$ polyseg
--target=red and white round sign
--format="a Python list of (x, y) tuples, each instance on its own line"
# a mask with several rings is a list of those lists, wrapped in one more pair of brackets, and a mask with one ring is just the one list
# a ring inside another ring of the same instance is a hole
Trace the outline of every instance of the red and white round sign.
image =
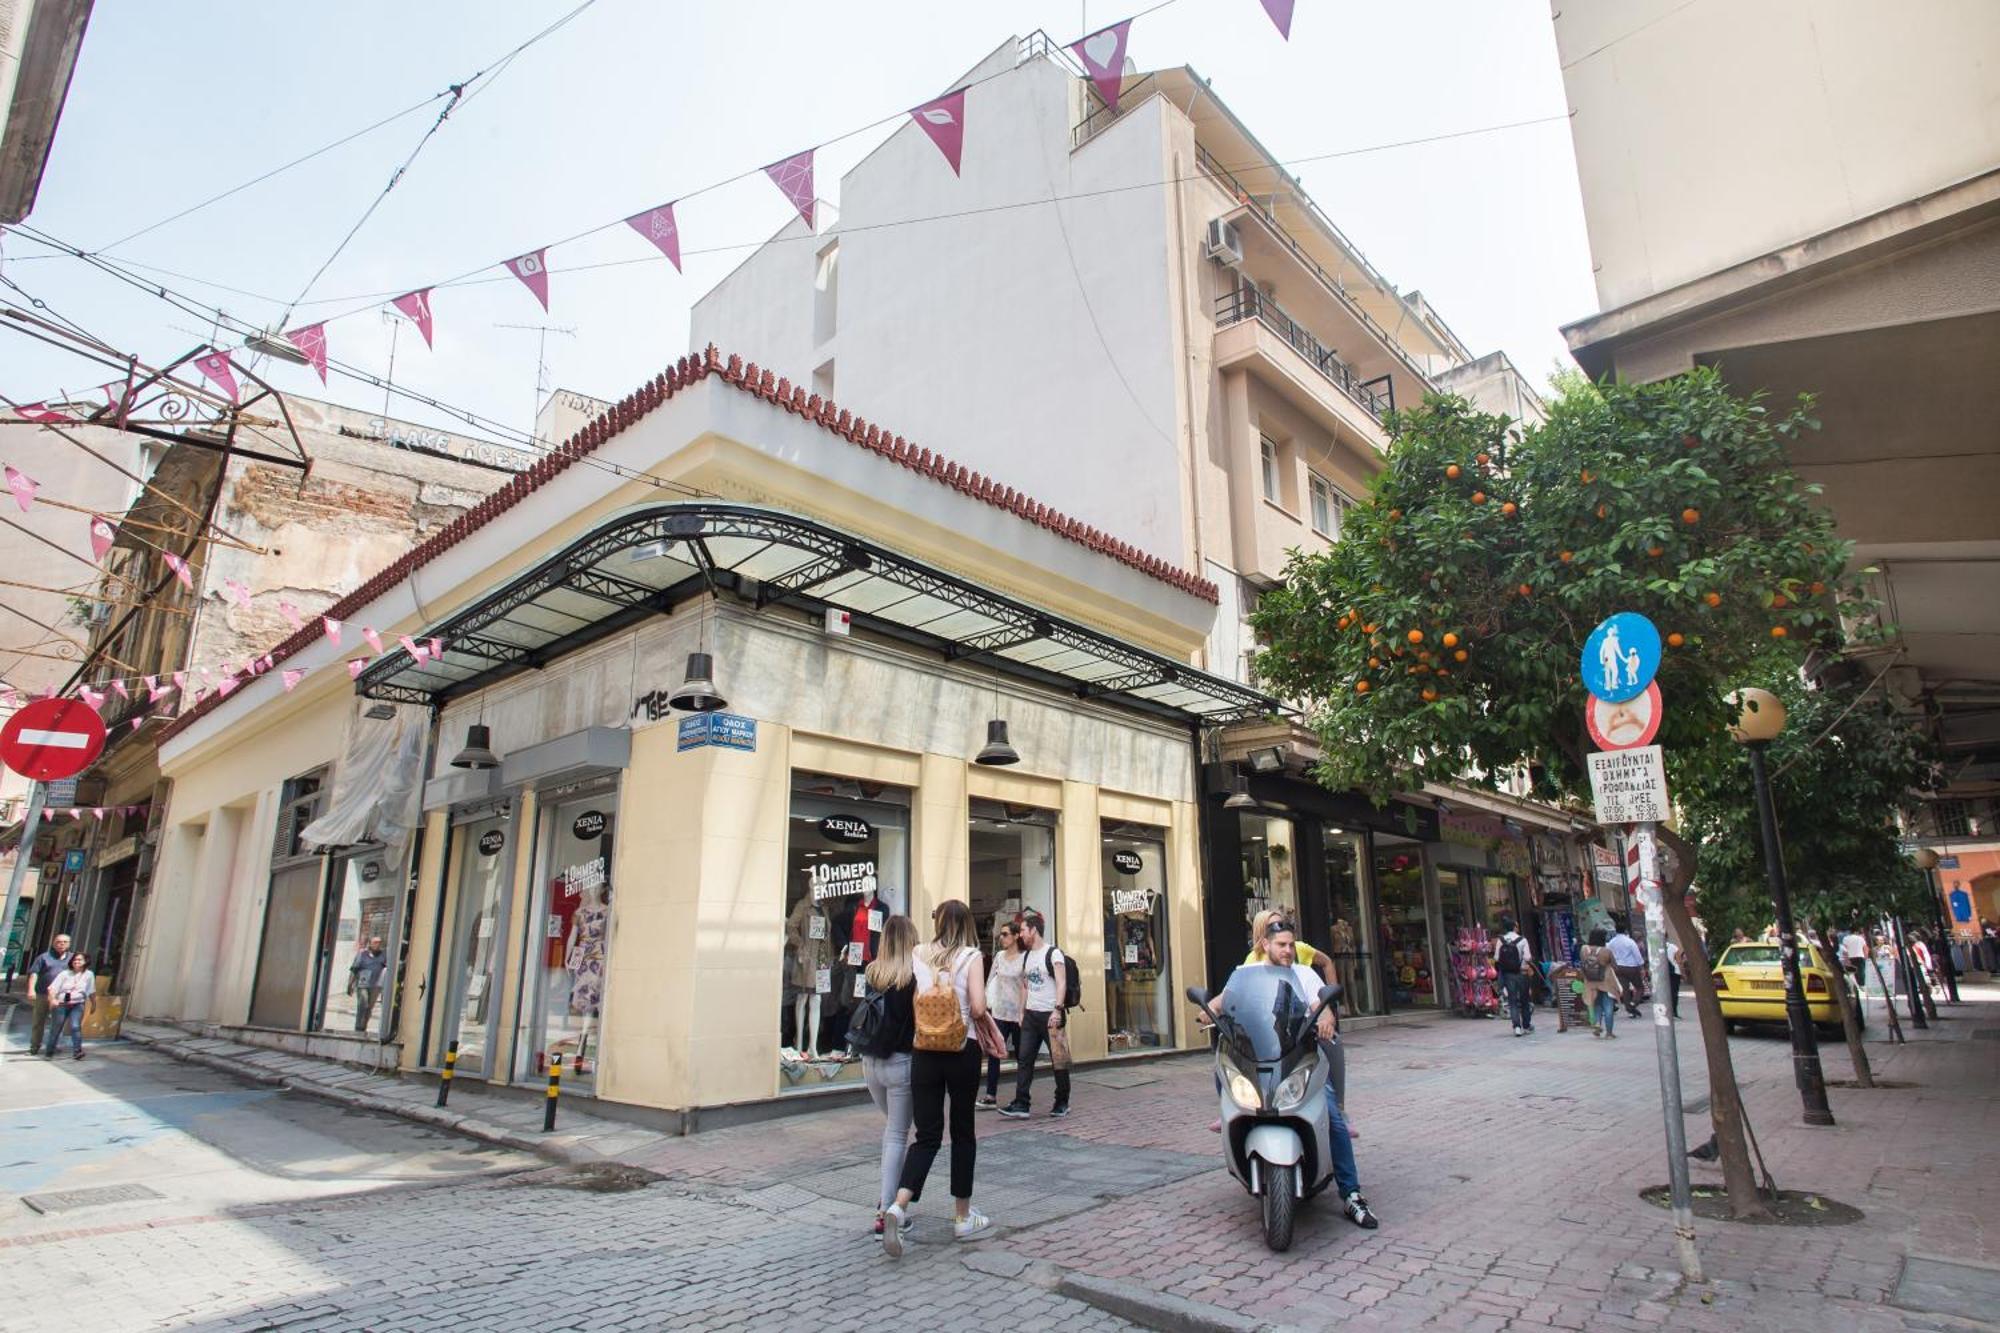
[(40, 699), (22, 706), (0, 729), (0, 764), (36, 781), (56, 781), (79, 774), (98, 758), (106, 738), (105, 724), (96, 712), (82, 701), (71, 699)]
[(1655, 681), (1641, 694), (1624, 702), (1610, 703), (1593, 695), (1589, 697), (1585, 718), (1591, 740), (1602, 750), (1622, 750), (1650, 745), (1658, 733), (1663, 713), (1663, 704), (1659, 685)]

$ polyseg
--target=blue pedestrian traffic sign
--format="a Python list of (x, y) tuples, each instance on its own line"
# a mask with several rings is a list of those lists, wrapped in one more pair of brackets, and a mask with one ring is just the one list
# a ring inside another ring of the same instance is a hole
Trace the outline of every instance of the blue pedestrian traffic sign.
[(1620, 703), (1642, 695), (1655, 678), (1662, 656), (1662, 640), (1655, 626), (1644, 616), (1630, 612), (1616, 613), (1599, 624), (1584, 643), (1580, 665), (1582, 680), (1591, 694), (1608, 703)]

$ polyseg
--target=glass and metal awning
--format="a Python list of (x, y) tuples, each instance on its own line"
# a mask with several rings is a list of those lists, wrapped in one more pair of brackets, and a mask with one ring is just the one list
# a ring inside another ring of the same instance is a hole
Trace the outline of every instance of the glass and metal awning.
[(418, 642), (442, 641), (443, 657), (418, 661), (405, 648), (380, 656), (359, 675), (356, 688), (367, 697), (433, 706), (524, 671), (539, 669), (576, 650), (715, 588), (762, 609), (782, 605), (812, 612), (845, 610), (855, 627), (959, 660), (973, 660), (1028, 681), (1182, 722), (1228, 723), (1280, 712), (1279, 702), (1247, 686), (1215, 676), (974, 584), (876, 544), (788, 512), (717, 501), (653, 503), (618, 515), (470, 606), (422, 631)]

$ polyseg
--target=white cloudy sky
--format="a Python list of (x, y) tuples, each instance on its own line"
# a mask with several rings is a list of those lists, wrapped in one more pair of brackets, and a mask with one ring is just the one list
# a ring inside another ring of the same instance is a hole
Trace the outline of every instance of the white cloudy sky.
[[(694, 191), (922, 102), (1004, 40), (1040, 27), (1062, 41), (1146, 7), (1150, 0), (940, 4), (918, 0), (743, 0), (734, 4), (601, 0), (489, 79), (447, 121), (288, 323), (343, 314), (329, 331), (334, 357), (383, 372), (390, 334), (367, 294), (423, 286)], [(120, 246), (112, 242), (465, 79), (577, 3), (359, 0), (316, 6), (98, 0), (32, 224), (71, 244), (140, 265), (169, 286), (257, 323), (276, 321), (424, 133), (437, 105)], [(1191, 64), (1279, 158), (1296, 159), (1562, 113), (1565, 107), (1546, 0), (1300, 0), (1291, 43), (1282, 42), (1255, 0), (1176, 0), (1135, 23), (1130, 53), (1140, 67)], [(1475, 352), (1501, 347), (1538, 383), (1563, 353), (1558, 326), (1596, 308), (1568, 130), (1561, 122), (1325, 160), (1298, 169), (1309, 192), (1393, 283), (1424, 292)], [(686, 350), (688, 306), (789, 213), (777, 190), (757, 175), (681, 205), (686, 275), (660, 261), (565, 274), (565, 266), (646, 255), (646, 242), (623, 228), (554, 251), (550, 316), (510, 277), (439, 294), (437, 350), (402, 337), (395, 380), (526, 430), (534, 398), (535, 334), (497, 326), (547, 322), (575, 329), (548, 342), (554, 384), (616, 397)], [(41, 259), (27, 237), (5, 238), (6, 276), (101, 338), (159, 363), (210, 337), (208, 324), (67, 258)], [(85, 388), (105, 377), (17, 338), (0, 347), (0, 393), (27, 400)], [(380, 411), (382, 391), (336, 377), (325, 394), (304, 368), (276, 367), (278, 387)], [(821, 194), (837, 198), (837, 177), (887, 129), (852, 137), (820, 154)], [(396, 415), (442, 421), (405, 403)]]

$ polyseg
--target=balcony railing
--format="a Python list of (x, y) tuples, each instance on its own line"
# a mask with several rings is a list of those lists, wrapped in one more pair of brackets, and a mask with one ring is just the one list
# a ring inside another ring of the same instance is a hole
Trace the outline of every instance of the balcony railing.
[(1078, 149), (1147, 99), (1157, 83), (1157, 72), (1150, 72), (1130, 88), (1122, 91), (1116, 107), (1107, 105), (1093, 87), (1086, 82), (1085, 105), (1093, 108), (1072, 131), (1072, 150)]
[(1218, 330), (1248, 319), (1255, 319), (1290, 345), (1323, 376), (1380, 422), (1394, 408), (1393, 383), (1388, 375), (1365, 380), (1334, 352), (1269, 298), (1254, 289), (1238, 288), (1219, 297), (1216, 302), (1216, 323)]

